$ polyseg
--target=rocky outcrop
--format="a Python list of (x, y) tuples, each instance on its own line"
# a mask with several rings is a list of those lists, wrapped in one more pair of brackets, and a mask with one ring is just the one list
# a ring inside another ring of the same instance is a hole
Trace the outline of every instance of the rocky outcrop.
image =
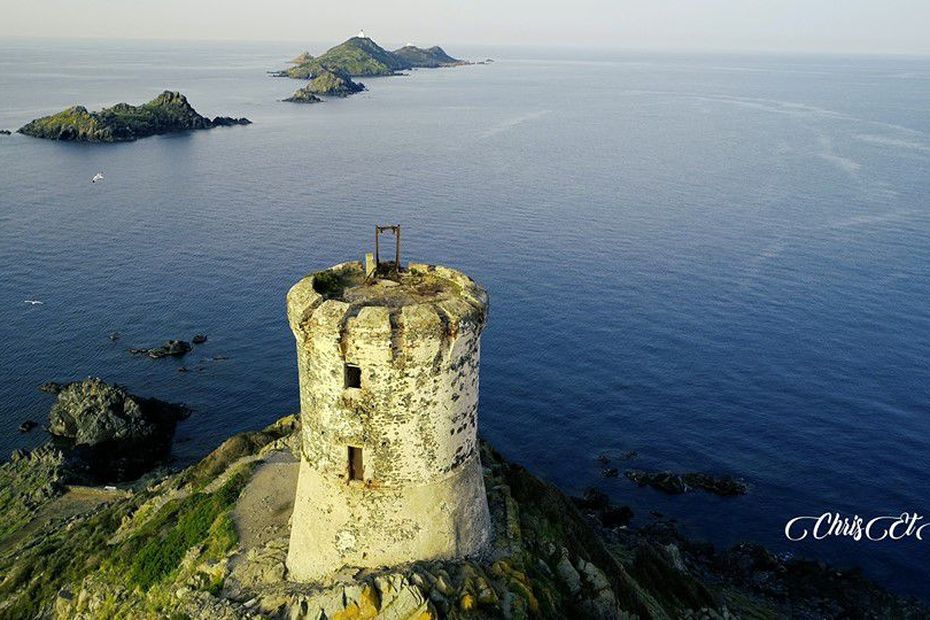
[(49, 415), (49, 432), (72, 451), (71, 465), (81, 472), (106, 479), (119, 480), (133, 477), (149, 468), (168, 452), (177, 422), (187, 416), (189, 412), (185, 407), (154, 399), (135, 396), (121, 386), (109, 385), (96, 377), (69, 384), (60, 391)]
[(730, 496), (743, 495), (748, 492), (748, 485), (742, 481), (729, 476), (714, 476), (704, 473), (689, 473), (679, 474), (668, 471), (650, 472), (639, 470), (630, 470), (624, 473), (627, 478), (641, 487), (648, 486), (669, 494), (682, 494), (697, 489), (722, 496)]
[(17, 132), (34, 137), (55, 140), (90, 142), (117, 142), (130, 141), (149, 136), (184, 131), (208, 129), (219, 126), (251, 124), (246, 118), (217, 117), (212, 120), (197, 113), (184, 96), (178, 92), (165, 91), (150, 102), (137, 106), (121, 103), (92, 113), (82, 106), (75, 106), (53, 115), (37, 119), (20, 128)]

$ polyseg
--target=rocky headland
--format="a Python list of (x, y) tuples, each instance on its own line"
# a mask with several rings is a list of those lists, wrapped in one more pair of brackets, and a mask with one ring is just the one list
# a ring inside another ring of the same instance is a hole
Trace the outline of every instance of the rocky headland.
[[(493, 541), (483, 556), (464, 560), (426, 561), (374, 571), (345, 570), (323, 583), (290, 582), (285, 565), (300, 443), (299, 419), (291, 415), (262, 430), (233, 436), (200, 462), (174, 474), (150, 474), (122, 488), (80, 486), (71, 479), (62, 453), (52, 446), (21, 454), (0, 466), (0, 617), (9, 618), (347, 619), (516, 618), (925, 618), (930, 611), (916, 602), (899, 598), (872, 584), (857, 571), (838, 570), (815, 562), (782, 559), (760, 547), (745, 545), (721, 552), (683, 538), (669, 522), (653, 520), (629, 528), (632, 512), (593, 491), (574, 501), (482, 443), (481, 456), (493, 525)], [(119, 409), (118, 398), (114, 394), (105, 410)]]
[(153, 100), (138, 106), (122, 103), (92, 113), (82, 106), (74, 106), (56, 114), (36, 119), (19, 129), (19, 133), (39, 138), (66, 141), (93, 142), (124, 142), (155, 135), (235, 125), (247, 125), (252, 122), (245, 118), (221, 117), (210, 118), (201, 116), (181, 93), (166, 91)]

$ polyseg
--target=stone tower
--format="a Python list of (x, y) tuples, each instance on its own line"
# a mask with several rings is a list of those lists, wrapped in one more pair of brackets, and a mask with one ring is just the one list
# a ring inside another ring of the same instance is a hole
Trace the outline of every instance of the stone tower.
[(377, 266), (369, 260), (341, 264), (305, 277), (287, 293), (288, 318), (297, 342), (302, 426), (302, 451), (287, 564), (292, 579), (316, 582), (346, 566), (375, 568), (417, 560), (471, 556), (480, 551), (490, 537), (490, 521), (477, 440), (479, 341), (487, 316), (487, 293), (464, 273), (438, 266), (414, 263), (400, 270), (398, 261)]

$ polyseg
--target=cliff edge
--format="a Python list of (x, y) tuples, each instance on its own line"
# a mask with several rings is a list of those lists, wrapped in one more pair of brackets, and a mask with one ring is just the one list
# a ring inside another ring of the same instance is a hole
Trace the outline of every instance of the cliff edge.
[(299, 420), (291, 415), (261, 431), (235, 435), (197, 464), (175, 474), (152, 474), (127, 488), (67, 486), (60, 479), (61, 460), (51, 447), (19, 454), (0, 469), (0, 618), (120, 618), (133, 617), (237, 619), (248, 618), (333, 620), (355, 618), (413, 619), (446, 618), (829, 618), (852, 617), (927, 618), (928, 609), (878, 588), (855, 571), (841, 571), (803, 560), (784, 561), (755, 546), (742, 546), (720, 553), (681, 538), (670, 524), (657, 522), (636, 530), (605, 527), (610, 509), (601, 501), (574, 501), (484, 444), (480, 445), (494, 538), (483, 557), (470, 560), (419, 562), (383, 570), (345, 570), (323, 583), (305, 584), (288, 581), (285, 565), (299, 446)]

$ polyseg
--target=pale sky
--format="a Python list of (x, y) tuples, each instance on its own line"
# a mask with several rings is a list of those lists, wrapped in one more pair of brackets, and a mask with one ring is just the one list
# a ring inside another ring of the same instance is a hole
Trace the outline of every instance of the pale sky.
[(362, 28), (374, 39), (385, 43), (521, 45), (543, 45), (681, 50), (748, 50), (930, 54), (930, 0), (571, 0), (563, 2), (548, 0), (347, 0), (342, 2), (291, 0), (0, 0), (0, 37), (195, 39), (319, 41), (338, 42)]

